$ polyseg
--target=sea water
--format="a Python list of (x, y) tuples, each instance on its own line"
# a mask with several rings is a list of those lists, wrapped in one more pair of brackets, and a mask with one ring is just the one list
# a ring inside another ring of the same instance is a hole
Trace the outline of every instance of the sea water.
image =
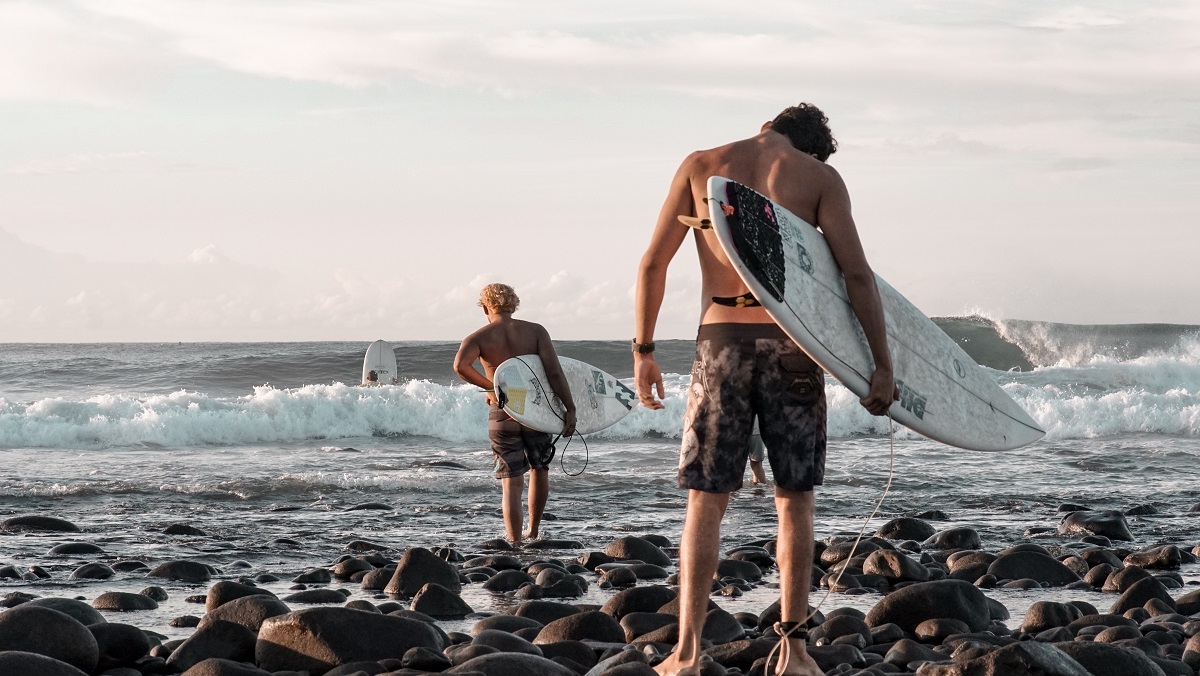
[[(129, 573), (107, 581), (68, 581), (69, 573), (85, 561), (194, 559), (213, 564), (231, 576), (273, 573), (282, 579), (274, 591), (285, 595), (290, 578), (310, 567), (326, 567), (356, 539), (392, 547), (451, 545), (468, 554), (503, 532), (482, 393), (456, 379), (451, 368), (456, 342), (394, 342), (402, 381), (395, 386), (358, 387), (364, 343), (0, 344), (0, 517), (38, 513), (69, 519), (86, 532), (0, 536), (0, 564), (44, 566), (53, 575), (45, 581), (0, 580), (8, 590), (91, 599), (104, 590), (137, 590), (160, 581)], [(1048, 433), (1042, 441), (1015, 451), (979, 454), (938, 444), (866, 413), (847, 389), (827, 379), (830, 449), (825, 486), (818, 490), (816, 527), (819, 539), (858, 534), (891, 478), (890, 489), (867, 533), (891, 518), (937, 508), (949, 517), (936, 527), (973, 526), (991, 551), (1025, 540), (1052, 545), (1073, 539), (1055, 534), (1063, 502), (1119, 511), (1147, 505), (1156, 513), (1129, 518), (1137, 548), (1170, 542), (1188, 550), (1200, 543), (1200, 425), (1200, 326), (1083, 326), (964, 317), (937, 320)], [(558, 443), (545, 531), (595, 550), (624, 534), (661, 533), (677, 543), (687, 500), (674, 478), (693, 342), (660, 340), (658, 354), (666, 386), (665, 411), (636, 408), (624, 421), (601, 433)], [(771, 490), (747, 485), (732, 500), (721, 538), (725, 546), (773, 536), (774, 512)], [(631, 384), (632, 361), (624, 341), (556, 342), (560, 354), (596, 364)], [(205, 589), (170, 583), (171, 601), (128, 621), (170, 635), (188, 635), (165, 624), (171, 617), (200, 611), (182, 600)], [(761, 611), (778, 593), (766, 585), (740, 598), (720, 601), (730, 610)], [(106, 553), (89, 557), (50, 557), (46, 550), (68, 540), (94, 542)], [(512, 601), (470, 585), (463, 596), (477, 611), (499, 611)], [(1025, 607), (1045, 593), (992, 590), (1014, 613), (1014, 627)], [(869, 608), (879, 597), (834, 595), (824, 606)], [(1055, 592), (1060, 599), (1083, 598), (1105, 610), (1116, 597), (1077, 592)], [(161, 530), (178, 522), (201, 528), (206, 536), (167, 536)], [(600, 603), (608, 596), (593, 585), (584, 601)], [(1189, 583), (1200, 579), (1196, 565), (1182, 571)], [(564, 559), (579, 553), (566, 550), (547, 553)], [(350, 509), (377, 502), (391, 509)], [(349, 584), (356, 598), (372, 596)]]

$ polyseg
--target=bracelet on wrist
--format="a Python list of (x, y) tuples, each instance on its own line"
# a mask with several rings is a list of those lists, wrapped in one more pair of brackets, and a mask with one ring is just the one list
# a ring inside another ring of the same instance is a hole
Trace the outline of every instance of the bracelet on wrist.
[(654, 352), (655, 347), (655, 343), (652, 341), (644, 343), (638, 343), (635, 337), (632, 341), (632, 352), (639, 354), (650, 354)]

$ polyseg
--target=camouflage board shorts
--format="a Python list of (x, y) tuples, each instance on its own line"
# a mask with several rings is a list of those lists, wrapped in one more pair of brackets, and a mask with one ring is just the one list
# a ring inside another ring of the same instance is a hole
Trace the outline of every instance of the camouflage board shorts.
[(692, 369), (679, 466), (679, 487), (710, 492), (730, 492), (741, 487), (749, 451), (752, 430), (756, 416), (776, 485), (788, 490), (807, 491), (823, 482), (826, 453), (826, 407), (823, 371), (775, 324), (702, 324), (697, 339), (696, 357)]
[(511, 418), (504, 410), (493, 405), (489, 411), (488, 433), (491, 447), (496, 459), (496, 478), (500, 479), (522, 476), (532, 469), (548, 469), (555, 454), (552, 435), (525, 427)]

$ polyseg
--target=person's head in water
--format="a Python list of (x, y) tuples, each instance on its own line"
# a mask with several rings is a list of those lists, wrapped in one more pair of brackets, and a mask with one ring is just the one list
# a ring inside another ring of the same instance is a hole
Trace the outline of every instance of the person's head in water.
[(367, 382), (377, 382), (378, 378), (377, 371), (372, 370), (367, 373)]
[(502, 283), (492, 283), (484, 287), (481, 292), (478, 304), (488, 313), (514, 313), (518, 307), (520, 300), (512, 287)]
[(837, 144), (828, 125), (828, 119), (820, 109), (811, 104), (802, 103), (787, 108), (764, 127), (770, 129), (787, 137), (795, 148), (814, 157), (823, 162), (837, 150)]

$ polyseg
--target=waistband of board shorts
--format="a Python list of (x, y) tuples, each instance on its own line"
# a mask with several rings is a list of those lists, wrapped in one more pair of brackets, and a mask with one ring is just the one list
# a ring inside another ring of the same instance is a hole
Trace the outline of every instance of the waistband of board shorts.
[(700, 325), (697, 336), (697, 341), (708, 340), (743, 340), (776, 339), (790, 340), (786, 333), (775, 323), (711, 323)]

